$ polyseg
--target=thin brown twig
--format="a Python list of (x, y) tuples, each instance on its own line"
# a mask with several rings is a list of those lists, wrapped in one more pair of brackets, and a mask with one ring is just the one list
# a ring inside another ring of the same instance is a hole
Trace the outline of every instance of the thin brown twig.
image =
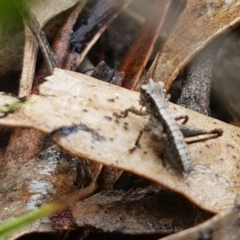
[(181, 95), (177, 102), (180, 105), (198, 112), (210, 116), (210, 98), (211, 82), (213, 75), (213, 67), (215, 56), (219, 46), (219, 41), (215, 41), (210, 45), (196, 56), (190, 64), (187, 70), (187, 74), (183, 81), (183, 85)]
[(82, 61), (93, 45), (107, 28), (110, 24), (119, 14), (125, 7), (127, 7), (131, 0), (126, 0), (116, 1), (112, 0), (108, 1), (104, 0), (98, 0), (97, 3), (86, 17), (82, 21), (78, 28), (73, 34), (70, 41), (70, 52), (68, 55), (65, 65), (65, 69), (69, 69), (75, 72)]
[(142, 73), (150, 57), (157, 39), (160, 31), (162, 27), (170, 5), (170, 0), (165, 0), (161, 1), (155, 1), (155, 4), (153, 6), (148, 18), (141, 31), (137, 39), (130, 50), (125, 57), (117, 71), (126, 73), (123, 82), (123, 87), (130, 89), (134, 89), (137, 84)]
[(54, 41), (52, 45), (52, 49), (54, 53), (57, 63), (60, 69), (61, 68), (66, 69), (66, 65), (65, 63), (67, 56), (69, 52), (69, 43), (71, 36), (73, 32), (73, 27), (76, 22), (78, 17), (86, 2), (86, 0), (82, 1), (79, 2), (79, 3), (73, 10), (68, 17), (65, 22), (60, 29), (56, 36)]

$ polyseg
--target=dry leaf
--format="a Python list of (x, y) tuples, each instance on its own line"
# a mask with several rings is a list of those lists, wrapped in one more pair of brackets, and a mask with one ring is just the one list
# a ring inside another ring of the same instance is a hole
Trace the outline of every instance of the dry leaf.
[(189, 62), (191, 58), (210, 42), (214, 38), (236, 25), (240, 23), (239, 8), (240, 1), (238, 0), (225, 1), (215, 0), (199, 0), (201, 1), (188, 0), (186, 7), (181, 14), (167, 41), (162, 49), (156, 57), (154, 62), (148, 74), (156, 81), (162, 81), (166, 84), (166, 89), (169, 90), (170, 86), (184, 66)]
[[(15, 163), (15, 165), (1, 173), (0, 213), (1, 211), (0, 224), (10, 219), (21, 215), (37, 208), (45, 203), (48, 203), (62, 196), (70, 193), (75, 190), (74, 186), (77, 176), (77, 167), (78, 163), (76, 158), (70, 157), (62, 152), (58, 147), (54, 146), (43, 151), (35, 158), (24, 164)], [(52, 228), (51, 221), (47, 218), (38, 221), (15, 234), (9, 239), (14, 239), (24, 234), (38, 231), (39, 232), (50, 232), (54, 231)]]
[(182, 240), (191, 240), (208, 239), (227, 240), (225, 239), (232, 240), (238, 240), (240, 237), (240, 231), (239, 226), (240, 222), (239, 215), (239, 206), (238, 206), (226, 211), (222, 212), (205, 222), (195, 227), (186, 230), (161, 239), (164, 240), (173, 240), (177, 239)]
[[(133, 106), (140, 109), (139, 101), (139, 94), (92, 78), (81, 74), (59, 69), (55, 69), (54, 75), (47, 78), (49, 80), (40, 86), (40, 96), (31, 95), (27, 101), (20, 109), (8, 114), (0, 119), (0, 124), (8, 126), (32, 127), (47, 133), (51, 133), (53, 138), (59, 145), (73, 154), (93, 160), (106, 165), (123, 169), (149, 179), (185, 196), (199, 206), (213, 212), (217, 212), (233, 206), (235, 197), (240, 191), (238, 176), (239, 160), (240, 129), (222, 122), (172, 104), (170, 104), (173, 114), (186, 114), (190, 117), (189, 125), (208, 130), (222, 128), (224, 132), (222, 137), (204, 142), (193, 144), (189, 146), (192, 158), (193, 171), (184, 177), (174, 173), (171, 166), (163, 167), (161, 162), (152, 146), (150, 136), (145, 131), (140, 142), (141, 147), (136, 149), (132, 154), (129, 150), (133, 147), (139, 132), (147, 122), (148, 117), (142, 117), (131, 114), (125, 119), (118, 119), (113, 115)], [(2, 95), (0, 99), (2, 104), (7, 95)]]
[(80, 227), (84, 227), (87, 226), (105, 232), (116, 232), (128, 234), (167, 234), (180, 231), (193, 225), (196, 225), (208, 219), (212, 215), (196, 208), (183, 198), (182, 198), (171, 192), (168, 192), (158, 187), (150, 187), (146, 189), (138, 189), (134, 191), (127, 192), (121, 191), (104, 191), (94, 195), (89, 198), (77, 203), (71, 210), (73, 216), (76, 224)]

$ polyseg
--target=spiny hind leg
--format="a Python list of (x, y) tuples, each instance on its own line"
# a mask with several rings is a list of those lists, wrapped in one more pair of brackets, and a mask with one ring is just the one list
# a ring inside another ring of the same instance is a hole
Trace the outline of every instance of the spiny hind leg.
[(189, 141), (187, 141), (187, 144), (190, 144), (204, 141), (212, 139), (219, 137), (223, 134), (223, 130), (221, 129), (215, 129), (208, 131), (204, 130), (189, 126), (181, 125), (180, 124), (180, 129), (183, 134), (184, 137), (186, 138), (199, 136), (204, 135), (209, 135), (205, 137), (197, 139), (193, 139)]
[(175, 120), (177, 121), (181, 119), (184, 119), (182, 123), (180, 124), (186, 124), (189, 119), (188, 115), (184, 114), (180, 115), (174, 116)]

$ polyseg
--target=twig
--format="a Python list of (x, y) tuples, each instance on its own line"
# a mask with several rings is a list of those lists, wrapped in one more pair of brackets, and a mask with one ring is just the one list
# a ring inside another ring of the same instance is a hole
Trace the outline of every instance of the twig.
[(35, 73), (36, 59), (38, 49), (38, 45), (36, 40), (33, 35), (26, 23), (27, 22), (24, 22), (25, 30), (25, 41), (24, 50), (23, 65), (21, 77), (20, 82), (18, 97), (23, 97), (28, 96), (31, 92), (33, 83), (34, 73)]
[(138, 82), (139, 78), (143, 71), (151, 55), (153, 48), (158, 36), (161, 29), (170, 5), (170, 0), (165, 0), (163, 1), (156, 1), (148, 18), (141, 31), (139, 36), (135, 42), (130, 50), (125, 57), (118, 70), (125, 73), (125, 75), (123, 83), (123, 87), (130, 89), (134, 89)]
[(210, 116), (210, 93), (213, 67), (215, 55), (217, 50), (218, 50), (219, 42), (214, 41), (211, 45), (202, 51), (191, 63), (188, 69), (187, 75), (183, 81), (183, 86), (181, 95), (177, 103), (180, 105), (206, 115)]
[(28, 5), (24, 0), (22, 1), (15, 0), (15, 2), (24, 20), (27, 24), (31, 30), (36, 39), (43, 54), (47, 65), (48, 70), (52, 73), (53, 73), (53, 69), (57, 67), (57, 64), (49, 44), (44, 33), (41, 28), (39, 23), (36, 17), (33, 13)]
[(70, 49), (71, 51), (68, 56), (65, 66), (66, 69), (71, 69), (72, 71), (76, 71), (78, 67), (90, 49), (109, 25), (118, 15), (132, 0), (110, 1), (102, 0), (98, 0), (97, 4), (93, 8), (90, 12), (81, 22), (77, 29), (73, 34), (70, 40)]
[(82, 1), (79, 2), (79, 3), (74, 9), (68, 17), (63, 25), (57, 34), (54, 41), (52, 45), (52, 49), (54, 53), (58, 66), (61, 68), (67, 69), (65, 65), (66, 59), (69, 52), (69, 42), (73, 31), (73, 27), (76, 22), (78, 17), (82, 10), (86, 2), (86, 0)]

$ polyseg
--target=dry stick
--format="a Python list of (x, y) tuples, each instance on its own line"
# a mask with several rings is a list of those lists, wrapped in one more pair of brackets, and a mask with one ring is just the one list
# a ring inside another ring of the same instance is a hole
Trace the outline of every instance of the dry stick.
[(73, 31), (73, 27), (78, 17), (86, 2), (86, 0), (84, 0), (79, 3), (74, 9), (68, 17), (63, 25), (57, 34), (54, 41), (52, 45), (52, 49), (54, 53), (59, 68), (67, 69), (65, 65), (65, 63), (67, 56), (69, 52), (69, 42)]
[(20, 82), (18, 97), (23, 97), (28, 96), (31, 92), (33, 83), (34, 73), (35, 73), (36, 59), (38, 48), (38, 44), (36, 40), (31, 31), (26, 23), (25, 21), (24, 23), (25, 39), (23, 65), (21, 77)]
[(71, 51), (68, 56), (65, 66), (66, 69), (71, 69), (72, 71), (76, 71), (79, 65), (82, 61), (93, 45), (99, 38), (101, 35), (107, 28), (110, 24), (119, 14), (124, 8), (128, 6), (131, 0), (124, 0), (118, 1), (110, 0), (98, 0), (97, 4), (93, 8), (87, 16), (83, 19), (75, 32), (72, 36), (70, 42)]
[(170, 5), (170, 0), (163, 0), (161, 1), (155, 1), (155, 2), (147, 20), (142, 29), (139, 36), (126, 56), (118, 69), (120, 71), (125, 73), (124, 81), (122, 86), (129, 89), (134, 89), (137, 84), (142, 73), (151, 55), (155, 43), (162, 27)]
[(44, 58), (46, 62), (48, 70), (52, 73), (54, 68), (58, 67), (49, 44), (44, 33), (41, 28), (39, 23), (36, 17), (33, 13), (28, 5), (24, 0), (22, 1), (15, 0), (16, 5), (17, 5), (20, 12), (24, 20), (28, 25), (35, 37), (44, 56)]
[[(45, 137), (45, 135), (33, 129), (21, 129), (19, 128), (14, 130), (4, 155), (3, 159), (0, 164), (1, 168), (1, 174), (6, 174), (6, 170), (5, 172), (4, 169), (10, 169), (8, 168), (14, 169), (14, 166), (23, 164), (27, 162), (35, 156), (41, 151)], [(62, 28), (62, 34), (59, 33), (58, 36), (69, 36), (69, 38), (65, 37), (64, 39), (68, 39), (65, 42), (60, 44), (54, 44), (57, 58), (57, 62), (62, 62), (61, 58), (67, 53), (61, 54), (61, 51), (64, 52), (64, 49), (68, 49), (68, 40), (70, 39), (72, 28), (69, 27), (76, 22), (70, 18), (74, 18), (74, 14), (78, 15), (84, 5), (82, 0), (81, 3), (76, 7), (77, 11), (73, 11), (74, 13), (70, 15), (65, 24), (68, 27)], [(34, 83), (35, 93), (38, 86), (43, 80), (47, 76), (48, 72), (44, 66), (34, 79)], [(67, 47), (63, 47), (64, 43), (65, 44)], [(55, 39), (55, 43), (58, 41)], [(37, 24), (33, 25), (36, 26)]]
[(218, 49), (219, 43), (218, 41), (214, 41), (210, 46), (205, 49), (198, 55), (196, 57), (190, 64), (187, 74), (183, 81), (183, 86), (182, 90), (181, 95), (177, 103), (180, 105), (206, 115), (210, 116), (210, 94), (212, 74), (213, 67), (214, 61), (215, 56)]

